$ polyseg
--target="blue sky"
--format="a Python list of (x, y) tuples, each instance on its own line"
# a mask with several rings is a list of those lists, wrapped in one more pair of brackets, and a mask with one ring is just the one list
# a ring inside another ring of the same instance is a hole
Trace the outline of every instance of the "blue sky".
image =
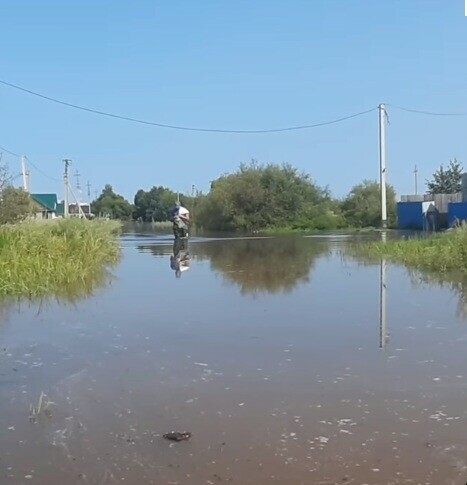
[[(0, 4), (1, 79), (62, 100), (101, 110), (163, 123), (223, 129), (263, 129), (323, 122), (375, 107), (382, 102), (433, 112), (467, 112), (467, 19), (464, 15), (464, 0), (207, 0), (123, 1), (3, 0)], [(25, 155), (49, 177), (62, 178), (63, 158), (73, 159), (71, 171), (80, 170), (82, 184), (90, 180), (92, 193), (109, 183), (131, 201), (137, 189), (163, 185), (187, 193), (193, 184), (206, 192), (210, 181), (254, 158), (261, 162), (287, 162), (308, 173), (320, 186), (328, 186), (336, 197), (341, 197), (364, 178), (378, 179), (378, 120), (376, 111), (338, 124), (295, 132), (247, 135), (185, 132), (141, 125), (82, 112), (48, 102), (0, 85), (0, 146)], [(399, 195), (414, 192), (413, 164), (419, 165), (419, 186), (442, 164), (455, 157), (467, 166), (467, 117), (438, 117), (407, 113), (388, 106), (388, 179)], [(63, 196), (62, 184), (46, 177), (31, 167), (32, 192), (54, 191)], [(19, 170), (19, 159), (3, 153), (13, 172)]]

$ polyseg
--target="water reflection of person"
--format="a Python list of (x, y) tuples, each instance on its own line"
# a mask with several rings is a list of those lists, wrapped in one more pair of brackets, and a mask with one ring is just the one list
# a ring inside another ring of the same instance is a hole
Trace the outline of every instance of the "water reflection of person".
[(173, 254), (170, 258), (170, 265), (171, 269), (175, 271), (175, 277), (180, 279), (182, 272), (189, 270), (191, 259), (188, 249), (188, 243), (186, 239), (175, 238), (173, 246)]

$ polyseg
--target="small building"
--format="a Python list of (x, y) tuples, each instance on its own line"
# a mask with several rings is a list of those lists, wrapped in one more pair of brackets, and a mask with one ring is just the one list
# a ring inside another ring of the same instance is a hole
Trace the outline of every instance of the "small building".
[[(56, 194), (30, 194), (34, 204), (34, 217), (37, 219), (54, 219), (60, 217), (64, 217), (64, 201), (59, 202)], [(70, 217), (82, 217), (83, 213), (86, 218), (93, 218), (94, 216), (92, 213), (90, 204), (84, 203), (80, 203), (79, 206), (76, 204), (69, 204), (69, 210), (68, 212)]]
[(40, 219), (53, 219), (58, 217), (57, 204), (58, 206), (57, 195), (55, 194), (30, 194), (34, 207), (35, 218)]
[(439, 212), (435, 205), (434, 201), (413, 201), (409, 202), (397, 202), (397, 210), (398, 228), (402, 230), (417, 230), (434, 231), (439, 229), (440, 222), (439, 219)]
[(448, 208), (448, 215), (449, 227), (452, 227), (456, 225), (456, 222), (460, 223), (467, 222), (467, 202), (458, 202), (456, 203), (449, 203)]
[(91, 211), (91, 205), (87, 203), (80, 203), (79, 206), (76, 204), (70, 204), (69, 207), (69, 215), (72, 217), (80, 217), (84, 212), (84, 216), (89, 219), (93, 217), (93, 215)]
[(435, 230), (440, 230), (447, 229), (450, 223), (449, 216), (449, 208), (452, 204), (456, 205), (462, 201), (462, 192), (452, 194), (435, 194), (413, 195), (405, 195), (401, 196), (401, 202), (397, 203), (398, 225), (398, 229)]

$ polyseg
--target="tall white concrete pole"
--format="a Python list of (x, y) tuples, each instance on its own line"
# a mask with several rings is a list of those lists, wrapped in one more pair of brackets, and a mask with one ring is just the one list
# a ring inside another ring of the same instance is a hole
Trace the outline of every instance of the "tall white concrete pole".
[(26, 165), (26, 157), (22, 155), (21, 160), (22, 175), (23, 183), (23, 188), (25, 192), (28, 192), (29, 191), (28, 182), (28, 177)]
[(384, 104), (379, 104), (379, 144), (380, 166), (380, 181), (381, 203), (381, 219), (382, 227), (385, 228), (387, 227), (387, 211), (386, 188), (386, 110)]

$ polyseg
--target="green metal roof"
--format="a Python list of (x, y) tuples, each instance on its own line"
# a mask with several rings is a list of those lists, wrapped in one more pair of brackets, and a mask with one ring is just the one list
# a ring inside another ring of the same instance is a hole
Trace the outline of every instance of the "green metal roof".
[(45, 210), (50, 211), (56, 211), (57, 207), (57, 195), (55, 194), (30, 194), (32, 199), (44, 208)]

